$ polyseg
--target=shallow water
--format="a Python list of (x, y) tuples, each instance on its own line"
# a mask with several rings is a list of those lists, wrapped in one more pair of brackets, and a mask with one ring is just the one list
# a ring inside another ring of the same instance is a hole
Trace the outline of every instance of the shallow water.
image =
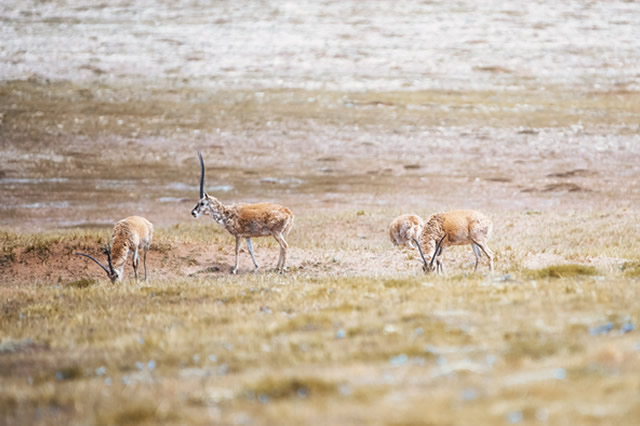
[(1, 3), (0, 89), (5, 96), (0, 104), (0, 183), (1, 225), (44, 228), (87, 223), (110, 223), (129, 214), (151, 215), (162, 225), (190, 219), (189, 211), (197, 196), (199, 172), (195, 151), (202, 150), (207, 160), (207, 190), (227, 202), (275, 201), (300, 211), (322, 209), (396, 208), (429, 210), (454, 207), (537, 209), (639, 205), (640, 191), (634, 183), (640, 175), (640, 35), (640, 2), (407, 2), (315, 1), (282, 3), (248, 2), (112, 2), (88, 5), (81, 1), (43, 2), (33, 0)]
[(186, 0), (171, 2), (143, 1), (116, 1), (88, 5), (84, 2), (5, 1), (0, 7), (3, 37), (0, 66), (0, 76), (3, 80), (35, 75), (50, 79), (76, 79), (117, 84), (127, 80), (144, 81), (151, 85), (191, 85), (221, 89), (304, 88), (326, 90), (418, 90), (422, 89), (469, 90), (532, 88), (558, 85), (603, 90), (640, 90), (640, 3), (625, 1), (484, 1), (426, 2), (368, 1), (238, 2), (222, 1), (208, 4)]

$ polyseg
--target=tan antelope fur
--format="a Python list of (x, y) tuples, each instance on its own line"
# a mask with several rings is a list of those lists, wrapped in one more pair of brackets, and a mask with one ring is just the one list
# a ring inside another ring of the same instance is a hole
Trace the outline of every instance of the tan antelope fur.
[(131, 251), (132, 263), (136, 281), (138, 278), (138, 269), (140, 257), (140, 249), (143, 253), (143, 262), (145, 275), (144, 280), (147, 280), (146, 256), (151, 244), (154, 229), (153, 224), (143, 217), (137, 216), (131, 216), (117, 222), (114, 227), (110, 245), (105, 250), (108, 262), (106, 266), (101, 263), (90, 255), (82, 253), (74, 253), (77, 255), (88, 257), (103, 268), (112, 282), (121, 280), (124, 267), (129, 254)]
[[(435, 271), (443, 273), (443, 253), (446, 246), (471, 244), (476, 260), (474, 270), (477, 270), (481, 254), (480, 249), (488, 258), (490, 271), (493, 271), (493, 254), (487, 243), (491, 235), (493, 226), (491, 220), (480, 212), (472, 210), (458, 210), (431, 215), (426, 221), (418, 245), (424, 264), (422, 269), (426, 272)], [(436, 260), (436, 268), (432, 265)]]
[(424, 223), (422, 219), (418, 216), (413, 214), (405, 214), (394, 219), (389, 226), (389, 237), (393, 245), (400, 247), (402, 246), (412, 248), (416, 247), (414, 240), (418, 240), (420, 237)]
[(198, 152), (201, 168), (200, 191), (200, 199), (192, 211), (192, 215), (196, 218), (203, 214), (209, 214), (216, 222), (222, 226), (232, 235), (236, 238), (235, 263), (231, 273), (237, 273), (238, 267), (238, 257), (242, 238), (246, 239), (247, 244), (255, 269), (259, 268), (254, 255), (251, 241), (252, 237), (273, 236), (280, 245), (280, 253), (276, 268), (280, 272), (284, 272), (286, 262), (288, 246), (285, 237), (292, 228), (294, 220), (294, 214), (287, 208), (273, 203), (263, 203), (251, 204), (239, 203), (227, 206), (214, 197), (208, 195), (204, 190), (205, 167), (202, 155)]

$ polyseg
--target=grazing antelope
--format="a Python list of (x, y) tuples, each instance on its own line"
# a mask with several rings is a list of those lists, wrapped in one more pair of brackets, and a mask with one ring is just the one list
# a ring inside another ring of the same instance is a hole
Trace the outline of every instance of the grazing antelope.
[(419, 216), (411, 214), (405, 214), (394, 219), (389, 226), (389, 238), (394, 245), (399, 247), (402, 246), (413, 248), (417, 247), (414, 241), (420, 238), (424, 225), (424, 221)]
[(135, 279), (138, 280), (139, 251), (143, 250), (143, 262), (145, 275), (144, 280), (147, 280), (146, 256), (149, 249), (153, 234), (153, 225), (145, 218), (138, 216), (131, 216), (117, 222), (114, 226), (111, 243), (105, 250), (108, 262), (108, 268), (93, 257), (84, 253), (76, 253), (74, 254), (87, 257), (95, 262), (103, 268), (112, 282), (118, 281), (121, 279), (123, 271), (129, 252), (132, 251), (132, 263), (135, 274)]
[(235, 265), (232, 270), (233, 275), (238, 271), (238, 256), (242, 238), (245, 238), (255, 269), (259, 268), (254, 255), (251, 241), (251, 237), (273, 236), (280, 245), (280, 253), (276, 268), (280, 272), (286, 271), (285, 267), (288, 245), (284, 238), (293, 226), (294, 214), (287, 208), (276, 204), (268, 203), (249, 204), (241, 203), (226, 206), (214, 197), (210, 196), (204, 191), (205, 167), (202, 155), (198, 152), (201, 167), (200, 186), (200, 199), (192, 210), (192, 215), (196, 218), (203, 214), (208, 213), (216, 222), (222, 226), (232, 235), (236, 238)]
[[(420, 241), (414, 241), (418, 246), (423, 262), (423, 271), (428, 272), (434, 271), (444, 272), (442, 254), (445, 247), (453, 245), (462, 245), (471, 244), (476, 260), (474, 270), (477, 270), (481, 254), (480, 249), (489, 258), (489, 269), (493, 272), (493, 254), (488, 246), (487, 242), (491, 235), (493, 226), (491, 220), (482, 213), (471, 210), (458, 210), (444, 213), (434, 214), (427, 219), (422, 232)], [(424, 254), (430, 255), (429, 261)], [(436, 268), (432, 265), (436, 260)]]

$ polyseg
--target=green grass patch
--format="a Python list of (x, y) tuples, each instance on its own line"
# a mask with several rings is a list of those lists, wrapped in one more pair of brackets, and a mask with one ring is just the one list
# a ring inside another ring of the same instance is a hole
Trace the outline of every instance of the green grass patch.
[(575, 264), (567, 264), (565, 265), (553, 265), (537, 270), (528, 270), (525, 274), (528, 278), (535, 279), (560, 278), (573, 278), (583, 276), (593, 276), (599, 274), (595, 267), (585, 265)]
[(633, 262), (626, 262), (622, 265), (620, 269), (621, 269), (626, 277), (632, 278), (636, 278), (640, 277), (640, 261), (637, 261)]
[(78, 379), (84, 376), (83, 372), (81, 368), (77, 366), (68, 366), (60, 369), (56, 371), (56, 379), (59, 381), (73, 380)]
[(303, 378), (293, 378), (268, 376), (245, 388), (245, 394), (250, 397), (256, 397), (260, 400), (264, 400), (265, 398), (272, 399), (299, 398), (304, 399), (309, 397), (333, 394), (337, 388), (336, 384), (320, 379), (311, 377)]
[(136, 400), (138, 401), (125, 402), (112, 411), (106, 411), (99, 414), (97, 421), (97, 425), (131, 425), (146, 424), (171, 423), (177, 419), (176, 413), (166, 413), (160, 412), (156, 402), (145, 400)]
[(66, 283), (65, 286), (80, 289), (84, 289), (96, 284), (97, 282), (98, 281), (91, 279), (83, 278), (78, 280)]
[(383, 281), (384, 288), (400, 288), (411, 287), (420, 285), (418, 278), (409, 278), (405, 279), (387, 279)]

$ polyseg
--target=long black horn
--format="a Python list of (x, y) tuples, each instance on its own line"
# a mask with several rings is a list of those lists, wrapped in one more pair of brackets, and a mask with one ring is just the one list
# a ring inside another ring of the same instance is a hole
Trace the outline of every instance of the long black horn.
[(107, 274), (109, 275), (111, 274), (109, 270), (109, 269), (93, 257), (87, 254), (78, 252), (73, 254), (77, 255), (84, 256), (92, 260), (96, 263), (103, 269), (104, 269)]
[(198, 155), (201, 167), (200, 188), (200, 199), (204, 198), (204, 189), (205, 171), (205, 167), (204, 163), (203, 158), (200, 152), (198, 150)]
[(414, 243), (415, 243), (418, 248), (419, 252), (421, 256), (425, 266), (427, 265), (427, 262), (423, 252), (420, 244), (416, 238), (413, 238)]
[(111, 275), (115, 273), (115, 270), (112, 263), (111, 253), (111, 249), (110, 245), (107, 245), (107, 247), (105, 247), (104, 251), (107, 256), (108, 262), (109, 267), (111, 271)]
[(442, 248), (441, 247), (442, 243), (447, 236), (446, 233), (439, 241), (436, 246), (434, 252), (434, 254), (429, 265), (430, 270), (431, 269), (433, 265), (434, 259), (435, 261), (436, 256), (440, 255), (441, 253)]

